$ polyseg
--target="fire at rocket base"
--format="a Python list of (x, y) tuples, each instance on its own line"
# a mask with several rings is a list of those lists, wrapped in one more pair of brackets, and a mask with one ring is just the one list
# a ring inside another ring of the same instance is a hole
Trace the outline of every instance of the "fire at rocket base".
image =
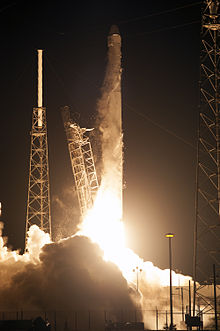
[[(120, 208), (121, 212), (120, 218), (122, 218), (122, 191), (123, 173), (122, 169), (123, 159), (123, 154), (122, 147), (123, 149), (122, 136), (122, 113), (121, 90), (121, 38), (117, 25), (112, 25), (108, 37), (108, 62), (102, 89), (102, 96), (98, 102), (99, 126), (102, 136), (102, 159), (103, 161), (102, 176), (104, 183), (102, 181), (102, 186), (110, 188), (113, 191), (112, 194), (117, 197), (121, 204)], [(114, 181), (114, 185), (112, 185), (112, 181)]]

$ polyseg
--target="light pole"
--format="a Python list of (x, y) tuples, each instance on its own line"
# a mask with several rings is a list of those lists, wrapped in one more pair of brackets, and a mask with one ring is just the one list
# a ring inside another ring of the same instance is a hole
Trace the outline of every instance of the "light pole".
[(136, 282), (136, 289), (138, 293), (139, 284), (139, 280), (138, 276), (139, 272), (142, 272), (142, 268), (141, 270), (137, 265), (135, 269), (133, 269), (133, 272), (136, 272), (136, 277), (137, 275)]
[(172, 256), (171, 241), (174, 236), (174, 234), (172, 233), (168, 233), (164, 236), (169, 239), (169, 257), (170, 273), (170, 330), (173, 330), (173, 309), (172, 292)]

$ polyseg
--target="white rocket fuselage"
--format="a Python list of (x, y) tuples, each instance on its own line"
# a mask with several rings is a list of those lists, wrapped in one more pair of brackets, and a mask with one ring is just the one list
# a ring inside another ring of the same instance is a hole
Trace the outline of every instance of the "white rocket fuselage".
[(109, 74), (109, 78), (112, 77), (112, 90), (109, 96), (109, 109), (110, 115), (116, 125), (117, 135), (119, 139), (118, 143), (114, 151), (116, 156), (118, 160), (118, 193), (121, 203), (121, 211), (122, 207), (123, 196), (122, 192), (123, 188), (123, 166), (122, 168), (123, 160), (123, 154), (122, 147), (123, 149), (122, 138), (122, 110), (121, 87), (121, 71), (122, 73), (121, 64), (121, 37), (118, 30), (117, 26), (112, 26), (108, 38), (108, 52)]
[(122, 166), (123, 153), (122, 152), (122, 114), (121, 91), (121, 38), (117, 26), (112, 26), (108, 38), (108, 60), (104, 82), (102, 88), (102, 95), (99, 101), (98, 106), (99, 115), (101, 120), (100, 129), (102, 133), (102, 156), (104, 168), (102, 169), (107, 187), (111, 187), (111, 191), (115, 191), (112, 193), (117, 196), (121, 204), (120, 209), (122, 210)]

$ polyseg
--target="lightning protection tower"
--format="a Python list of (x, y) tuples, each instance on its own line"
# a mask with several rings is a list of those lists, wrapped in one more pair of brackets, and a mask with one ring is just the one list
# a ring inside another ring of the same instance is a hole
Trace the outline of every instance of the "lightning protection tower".
[(28, 194), (27, 205), (26, 222), (25, 245), (25, 250), (27, 250), (27, 233), (31, 225), (35, 224), (43, 231), (51, 235), (51, 223), (50, 200), (49, 172), (48, 155), (47, 130), (46, 113), (46, 109), (43, 105), (43, 90), (42, 83), (43, 79), (42, 66), (42, 50), (38, 50), (38, 108), (33, 108), (32, 121), (31, 139), (30, 162), (29, 173)]
[[(196, 215), (194, 237), (194, 280), (203, 285), (212, 283), (212, 277), (213, 263), (218, 269), (220, 266), (220, 80), (220, 28), (219, 1), (213, 0), (205, 0), (202, 16), (202, 29), (201, 33), (202, 39), (201, 43), (200, 86), (199, 128), (198, 133), (197, 185), (196, 204)], [(194, 297), (194, 313), (195, 311), (195, 293), (200, 289), (195, 286)]]
[(93, 155), (91, 144), (88, 136), (84, 135), (87, 131), (91, 131), (91, 129), (80, 128), (80, 126), (71, 119), (70, 114), (70, 110), (68, 106), (64, 106), (61, 110), (67, 140), (72, 170), (75, 182), (78, 199), (80, 208), (81, 216), (85, 216), (86, 212), (91, 208), (94, 202), (95, 197), (99, 187), (96, 172)]

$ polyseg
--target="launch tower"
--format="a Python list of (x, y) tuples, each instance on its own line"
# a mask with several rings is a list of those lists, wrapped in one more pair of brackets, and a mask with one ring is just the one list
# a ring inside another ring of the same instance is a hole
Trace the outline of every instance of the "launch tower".
[(35, 224), (43, 231), (51, 235), (51, 223), (50, 200), (49, 174), (48, 153), (47, 132), (46, 109), (43, 105), (43, 90), (42, 83), (43, 79), (42, 68), (42, 50), (38, 50), (38, 107), (33, 109), (32, 119), (31, 140), (30, 161), (29, 174), (28, 193), (27, 206), (26, 221), (25, 244), (25, 250), (28, 248), (26, 247), (27, 241), (27, 233), (31, 225)]
[(98, 183), (94, 161), (91, 144), (88, 136), (85, 135), (86, 131), (91, 131), (88, 129), (82, 128), (70, 118), (70, 111), (69, 107), (66, 106), (61, 109), (68, 146), (72, 169), (73, 174), (75, 182), (78, 199), (82, 218), (86, 213), (92, 206), (98, 189)]
[[(213, 0), (205, 0), (202, 18), (202, 30), (200, 76), (200, 96), (199, 119), (198, 141), (197, 172), (196, 215), (194, 237), (194, 280), (199, 282), (201, 286), (213, 283), (213, 266), (215, 263), (216, 269), (220, 268), (220, 98), (220, 24), (219, 1)], [(199, 291), (199, 288), (195, 286), (194, 297), (194, 314), (195, 312), (195, 293)]]

